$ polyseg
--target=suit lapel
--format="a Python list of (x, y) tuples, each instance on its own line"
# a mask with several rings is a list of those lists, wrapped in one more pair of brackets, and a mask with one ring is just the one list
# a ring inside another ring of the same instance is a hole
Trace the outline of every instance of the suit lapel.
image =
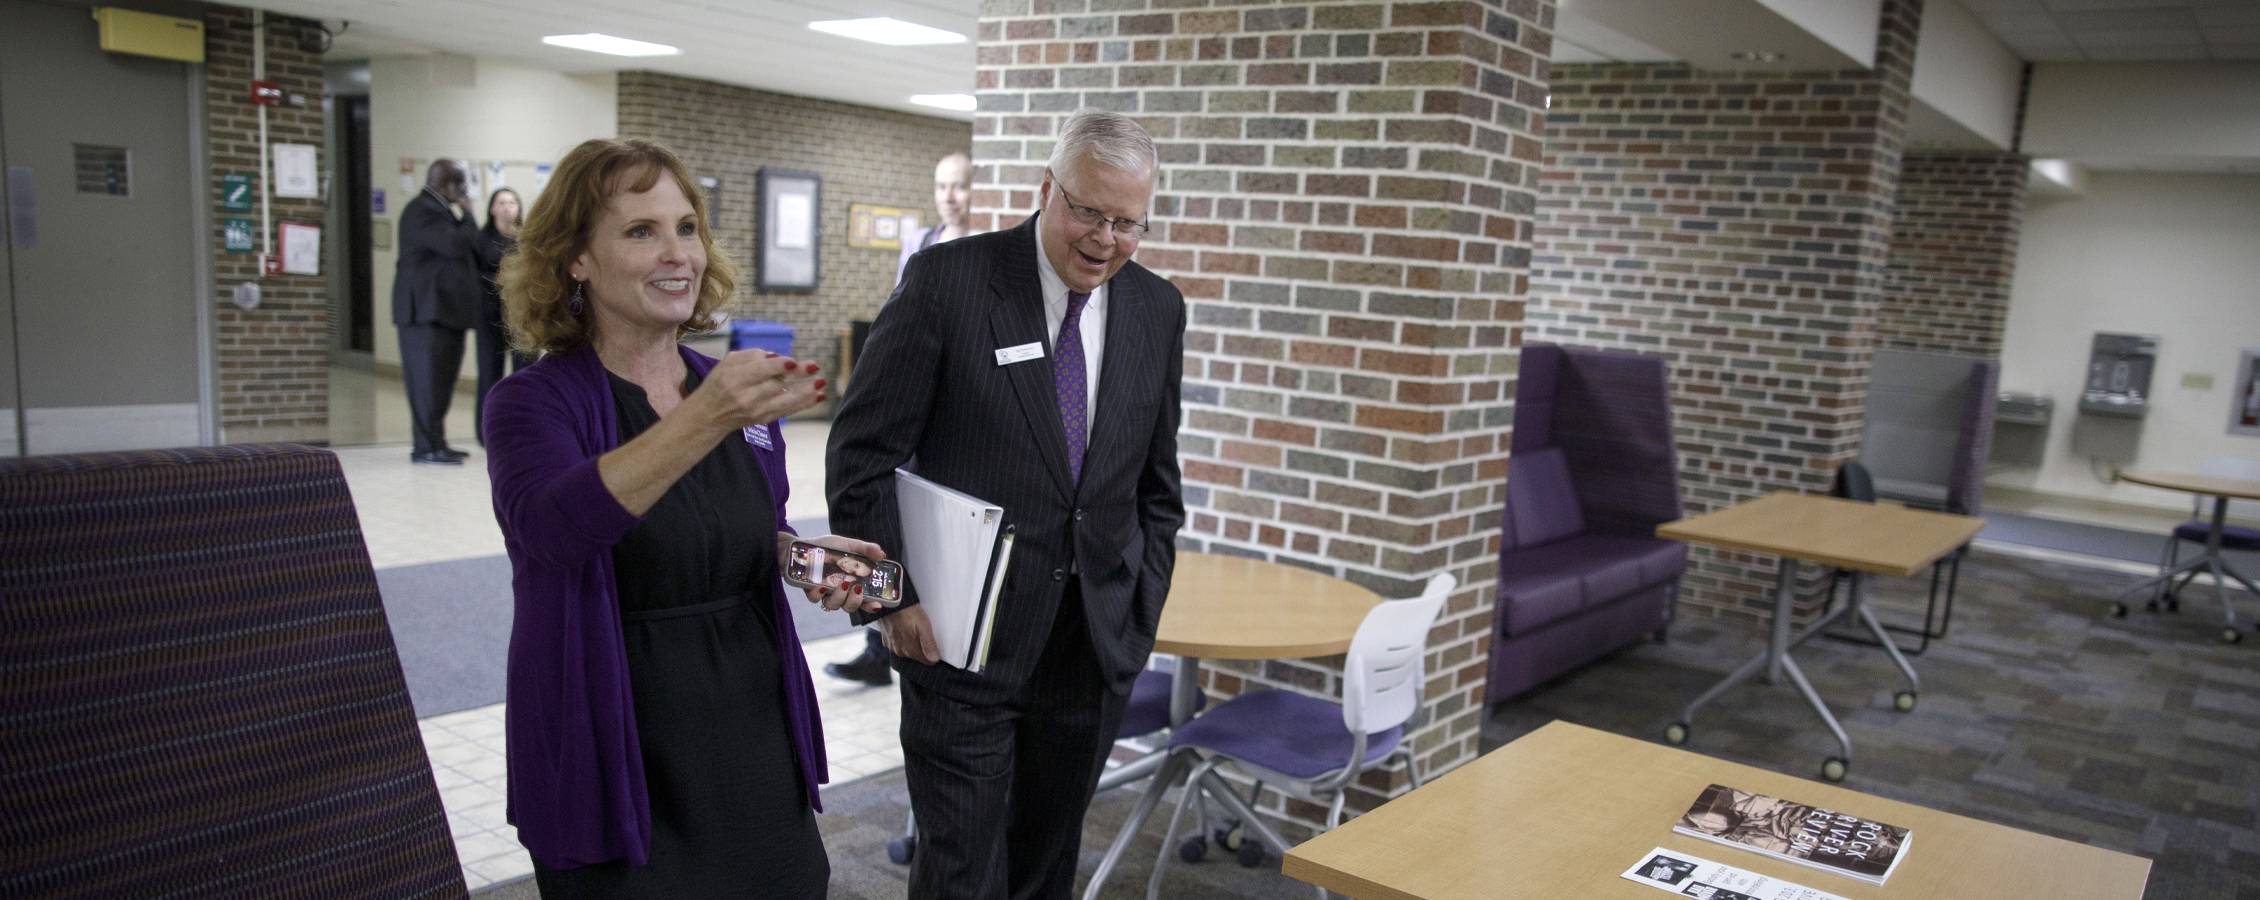
[[(1015, 229), (1006, 240), (1003, 255), (991, 285), (995, 298), (989, 318), (995, 350), (1033, 343), (1049, 347), (1040, 280), (1035, 257), (1034, 217), (1026, 225)], [(1041, 358), (1002, 366), (1044, 458), (1044, 467), (1062, 496), (1072, 501), (1075, 492), (1067, 465), (1067, 447), (1051, 370), (1051, 353)]]
[(1129, 431), (1133, 425), (1124, 419), (1126, 412), (1133, 406), (1137, 391), (1145, 389), (1151, 380), (1149, 328), (1146, 323), (1149, 303), (1137, 280), (1118, 276), (1109, 282), (1105, 348), (1084, 471), (1096, 471), (1094, 457), (1102, 464), (1125, 452), (1144, 453), (1147, 443)]

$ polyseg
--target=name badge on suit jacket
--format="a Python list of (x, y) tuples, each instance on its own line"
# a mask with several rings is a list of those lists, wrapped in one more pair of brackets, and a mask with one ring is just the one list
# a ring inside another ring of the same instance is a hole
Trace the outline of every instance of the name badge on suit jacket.
[(997, 366), (1003, 366), (1045, 357), (1045, 348), (1042, 342), (1032, 342), (1011, 347), (994, 350)]
[(768, 426), (765, 424), (743, 428), (742, 433), (748, 443), (762, 450), (774, 450)]

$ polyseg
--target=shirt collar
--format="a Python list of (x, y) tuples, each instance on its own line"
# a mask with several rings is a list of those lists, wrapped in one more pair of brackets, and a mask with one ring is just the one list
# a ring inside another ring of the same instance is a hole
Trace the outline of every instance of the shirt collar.
[[(1040, 282), (1046, 307), (1056, 306), (1064, 314), (1070, 290), (1057, 273), (1045, 249), (1044, 231), (1040, 224), (1034, 229)], [(1103, 306), (1108, 290), (1107, 284), (1102, 283), (1091, 294), (1086, 303), (1086, 310)]]

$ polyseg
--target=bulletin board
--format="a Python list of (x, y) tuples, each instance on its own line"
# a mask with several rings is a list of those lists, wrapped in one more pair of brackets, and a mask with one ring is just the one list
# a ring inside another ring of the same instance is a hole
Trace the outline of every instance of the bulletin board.
[(820, 285), (821, 208), (821, 175), (811, 172), (764, 167), (756, 172), (756, 287), (762, 291), (815, 291)]

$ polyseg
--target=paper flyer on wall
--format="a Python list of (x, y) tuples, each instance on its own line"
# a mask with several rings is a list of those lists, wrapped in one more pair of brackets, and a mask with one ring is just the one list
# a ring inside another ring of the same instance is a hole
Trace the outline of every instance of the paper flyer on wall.
[(1846, 900), (1840, 896), (1657, 846), (1638, 864), (1623, 873), (1621, 877), (1677, 894), (1702, 900)]

